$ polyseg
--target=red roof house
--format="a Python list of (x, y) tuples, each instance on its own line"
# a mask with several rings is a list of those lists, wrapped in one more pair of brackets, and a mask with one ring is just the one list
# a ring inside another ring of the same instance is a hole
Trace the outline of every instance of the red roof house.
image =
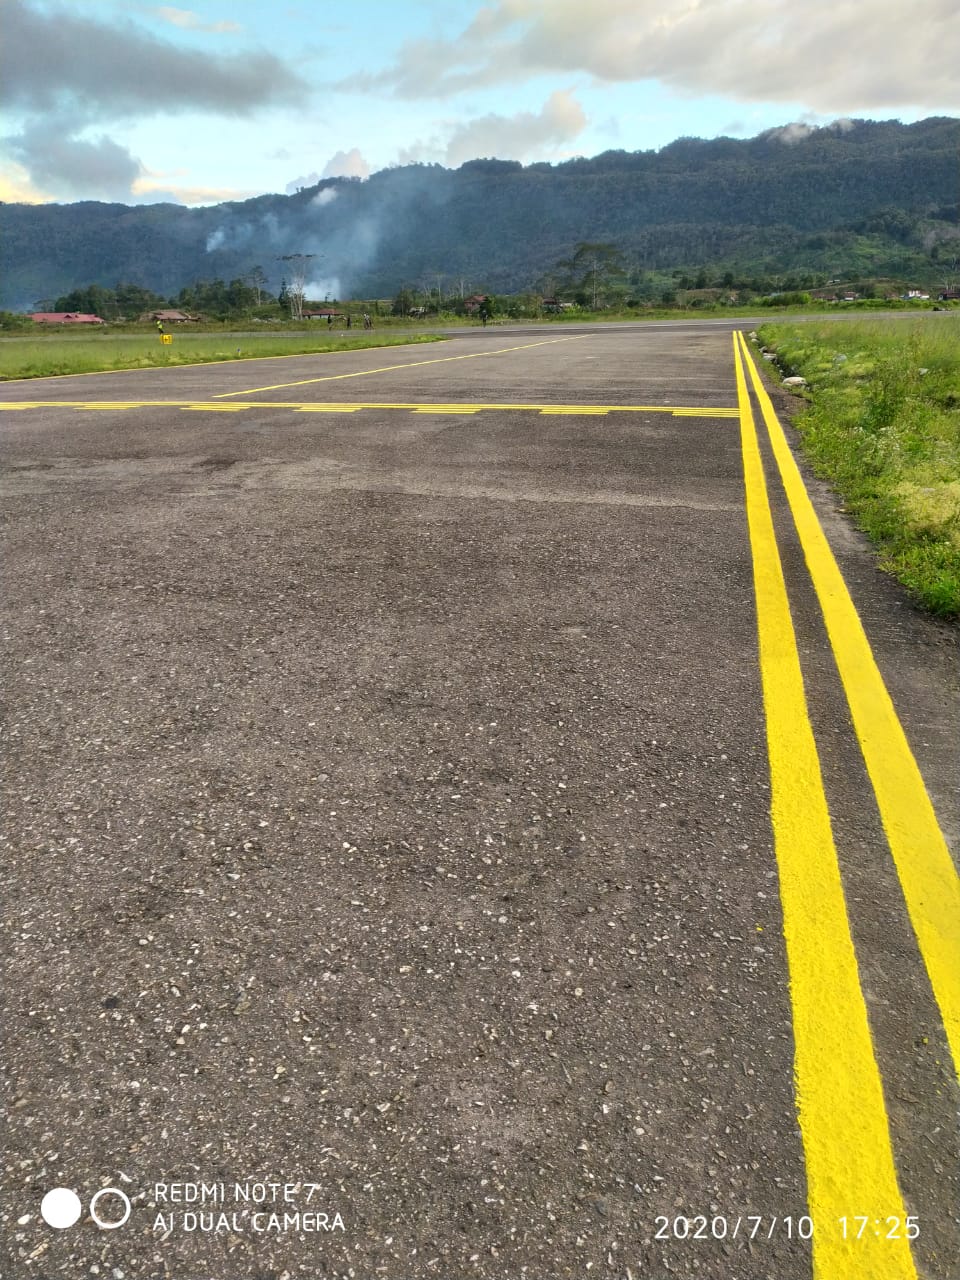
[(31, 315), (33, 321), (40, 324), (74, 324), (101, 325), (105, 323), (100, 317), (92, 314), (71, 312), (38, 312)]

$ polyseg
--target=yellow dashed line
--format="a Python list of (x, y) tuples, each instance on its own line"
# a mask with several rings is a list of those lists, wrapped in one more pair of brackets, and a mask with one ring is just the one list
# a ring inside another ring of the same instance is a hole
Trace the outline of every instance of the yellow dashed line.
[[(354, 404), (341, 405), (331, 404), (303, 404), (296, 406), (284, 406), (292, 407), (295, 412), (311, 413), (355, 413), (365, 406)], [(258, 407), (254, 404), (249, 403), (236, 407), (247, 408)]]
[(249, 406), (242, 404), (238, 405), (206, 404), (189, 404), (181, 406), (181, 411), (210, 412), (242, 412)]
[(678, 417), (735, 419), (739, 416), (736, 408), (657, 405), (593, 405), (526, 403), (485, 403), (347, 402), (315, 402), (247, 401), (228, 405), (221, 402), (187, 400), (125, 401), (50, 401), (0, 402), (0, 409), (10, 411), (57, 408), (110, 411), (144, 408), (174, 408), (214, 412), (241, 412), (249, 409), (276, 410), (284, 409), (306, 413), (353, 413), (362, 410), (395, 410), (419, 413), (444, 413), (471, 414), (490, 411), (511, 412), (534, 412), (543, 415), (603, 415), (611, 413), (646, 413), (667, 414)]
[(673, 411), (676, 416), (690, 416), (707, 417), (711, 416), (724, 417), (734, 417), (738, 416), (738, 411), (720, 407), (710, 407), (706, 408), (693, 407), (689, 408), (675, 408)]
[(917, 1280), (907, 1240), (879, 1238), (867, 1231), (860, 1240), (843, 1238), (838, 1219), (857, 1214), (904, 1220), (905, 1210), (896, 1175), (881, 1082), (862, 993), (818, 755), (807, 707), (799, 656), (744, 371), (734, 337), (747, 517), (754, 572), (761, 679), (766, 720), (771, 792), (771, 818), (780, 883), (794, 1028), (796, 1097), (806, 1165), (810, 1214), (814, 1222), (813, 1252), (814, 1280)]
[(578, 414), (587, 415), (604, 415), (610, 412), (609, 408), (590, 406), (555, 406), (557, 407), (542, 408), (540, 411), (541, 415), (574, 415)]
[(141, 407), (141, 402), (78, 402), (76, 407), (85, 410), (128, 410)]

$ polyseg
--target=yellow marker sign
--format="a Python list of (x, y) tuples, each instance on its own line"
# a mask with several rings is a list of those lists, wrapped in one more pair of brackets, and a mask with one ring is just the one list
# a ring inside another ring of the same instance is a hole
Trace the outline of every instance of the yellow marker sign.
[(164, 333), (160, 335), (160, 339), (161, 343), (165, 345), (169, 345), (173, 343), (173, 335)]

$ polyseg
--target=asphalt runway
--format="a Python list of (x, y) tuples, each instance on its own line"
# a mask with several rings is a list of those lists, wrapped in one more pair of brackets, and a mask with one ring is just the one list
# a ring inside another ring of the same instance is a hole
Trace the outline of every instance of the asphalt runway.
[(5, 1046), (9, 1115), (0, 1273), (5, 1279), (98, 1276), (115, 1280), (421, 1280), (700, 1276), (732, 1280), (949, 1280), (960, 1275), (960, 910), (956, 629), (923, 618), (883, 573), (827, 488), (793, 464), (784, 393), (762, 391), (756, 349), (717, 323), (603, 328), (489, 328), (442, 344), (8, 383), (0, 386), (6, 671)]

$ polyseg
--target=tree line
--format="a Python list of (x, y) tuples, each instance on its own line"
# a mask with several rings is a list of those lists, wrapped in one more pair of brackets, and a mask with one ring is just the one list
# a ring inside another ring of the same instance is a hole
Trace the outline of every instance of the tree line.
[[(535, 288), (582, 244), (616, 244), (630, 271), (653, 275), (678, 269), (690, 275), (774, 276), (785, 273), (911, 274), (918, 283), (940, 284), (957, 247), (957, 120), (933, 118), (913, 124), (859, 121), (812, 130), (801, 138), (774, 129), (753, 139), (680, 139), (658, 151), (613, 151), (552, 165), (477, 159), (452, 170), (436, 165), (407, 165), (374, 173), (367, 179), (330, 179), (289, 196), (273, 195), (194, 210), (173, 205), (131, 207), (90, 202), (64, 206), (0, 204), (0, 306), (26, 307), (38, 296), (67, 296), (89, 279), (104, 287), (130, 280), (168, 301), (193, 281), (222, 280), (226, 290), (252, 287), (249, 275), (259, 261), (266, 269), (268, 293), (277, 298), (287, 258), (311, 258), (318, 278), (336, 278), (353, 297), (391, 297), (436, 269), (453, 279), (502, 293)], [(593, 292), (593, 267), (580, 262), (583, 291)]]
[(110, 289), (94, 282), (53, 298), (36, 300), (35, 307), (37, 311), (78, 312), (97, 315), (106, 321), (133, 321), (156, 310), (176, 309), (214, 319), (226, 319), (261, 311), (267, 314), (284, 313), (284, 291), (275, 297), (265, 289), (266, 277), (262, 268), (258, 267), (246, 276), (225, 282), (221, 279), (198, 280), (182, 288), (174, 295), (164, 296), (134, 283), (120, 282)]

